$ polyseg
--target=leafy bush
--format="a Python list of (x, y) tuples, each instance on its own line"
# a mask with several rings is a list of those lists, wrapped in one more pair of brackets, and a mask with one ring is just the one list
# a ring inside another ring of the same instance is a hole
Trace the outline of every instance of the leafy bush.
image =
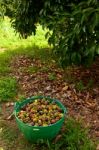
[(15, 97), (17, 91), (16, 80), (10, 77), (4, 77), (6, 78), (1, 78), (0, 81), (0, 101), (6, 101)]
[(1, 19), (5, 12), (5, 9), (3, 0), (0, 0), (0, 23), (2, 19)]
[(16, 0), (18, 1), (13, 4), (14, 9), (12, 11), (13, 14), (12, 19), (12, 24), (16, 31), (19, 32), (25, 38), (30, 35), (31, 35), (33, 31), (35, 35), (37, 23), (41, 23), (44, 27), (47, 27), (52, 33), (48, 32), (45, 37), (48, 37), (49, 44), (52, 44), (54, 48), (54, 53), (57, 55), (58, 61), (63, 67), (71, 65), (83, 65), (81, 64), (87, 65), (87, 66), (91, 64), (97, 55), (99, 55), (99, 43), (98, 45), (99, 37), (99, 1), (97, 0), (90, 0), (86, 1), (84, 0), (80, 2), (79, 2), (75, 0), (65, 0), (67, 1), (61, 0), (53, 0), (55, 1), (49, 0), (42, 1), (32, 0)]
[(79, 4), (74, 4), (70, 5), (70, 7), (71, 11), (66, 10), (65, 12), (64, 10), (57, 13), (57, 11), (55, 12), (55, 16), (51, 17), (51, 21), (47, 23), (47, 27), (52, 28), (53, 32), (51, 36), (49, 36), (51, 34), (49, 33), (46, 34), (50, 37), (49, 38), (49, 43), (54, 45), (54, 53), (58, 56), (58, 60), (60, 64), (64, 67), (70, 65), (83, 65), (81, 64), (87, 65), (87, 66), (91, 64), (95, 58), (99, 53), (99, 43), (98, 45), (99, 37), (99, 2), (97, 1), (82, 1), (84, 2), (79, 2)]

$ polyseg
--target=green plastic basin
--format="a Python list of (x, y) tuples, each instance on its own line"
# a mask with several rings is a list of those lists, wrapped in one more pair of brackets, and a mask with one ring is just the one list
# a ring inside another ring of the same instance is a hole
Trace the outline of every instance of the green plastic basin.
[[(14, 113), (18, 127), (23, 134), (26, 138), (28, 140), (34, 142), (32, 141), (36, 142), (35, 141), (43, 139), (44, 140), (52, 140), (59, 132), (63, 124), (65, 117), (66, 111), (67, 113), (66, 109), (63, 104), (59, 101), (58, 100), (47, 97), (41, 96), (36, 96), (34, 97), (33, 97), (26, 99), (21, 102), (16, 102), (14, 108)], [(28, 124), (23, 123), (17, 116), (17, 114), (21, 109), (23, 106), (37, 99), (41, 99), (44, 98), (50, 101), (55, 101), (59, 107), (63, 110), (64, 114), (62, 118), (58, 121), (55, 123), (48, 126), (43, 127), (41, 126), (32, 126)]]

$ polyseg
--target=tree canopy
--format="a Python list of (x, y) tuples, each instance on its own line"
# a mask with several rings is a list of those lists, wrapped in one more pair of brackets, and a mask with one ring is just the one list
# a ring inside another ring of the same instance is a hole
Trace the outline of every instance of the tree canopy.
[[(88, 65), (92, 63), (95, 58), (99, 53), (99, 1), (97, 0), (85, 0), (78, 2), (80, 1), (74, 0), (39, 0), (16, 0), (18, 1), (12, 0), (5, 0), (3, 2), (6, 7), (6, 14), (8, 14), (12, 19), (12, 25), (15, 29), (18, 32), (25, 38), (33, 33), (35, 34), (36, 32), (36, 27), (37, 23), (39, 23), (50, 30), (47, 32), (46, 36), (48, 39), (49, 44), (53, 44), (53, 52), (59, 57), (57, 57), (60, 64), (64, 67), (70, 65), (79, 65), (83, 64)], [(49, 31), (51, 30), (52, 32)]]

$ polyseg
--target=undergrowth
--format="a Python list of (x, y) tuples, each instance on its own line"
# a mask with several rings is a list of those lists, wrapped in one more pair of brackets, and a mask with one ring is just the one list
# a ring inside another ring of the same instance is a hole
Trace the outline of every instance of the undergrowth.
[(0, 78), (0, 101), (6, 101), (11, 100), (16, 96), (17, 90), (17, 83), (15, 79), (10, 77), (2, 77), (4, 78)]
[[(25, 138), (20, 136), (20, 132), (18, 130), (16, 136), (16, 128), (7, 127), (7, 125), (5, 124), (3, 124), (2, 132), (1, 135), (3, 139), (3, 140), (8, 141), (6, 142), (10, 144), (9, 145), (10, 149), (13, 150), (14, 148), (14, 144), (18, 143), (17, 144), (16, 150), (22, 150), (20, 149), (29, 150), (62, 150), (96, 150), (95, 146), (96, 147), (94, 142), (89, 138), (87, 128), (86, 130), (83, 126), (82, 128), (82, 123), (73, 119), (69, 118), (65, 123), (64, 127), (65, 129), (63, 133), (62, 134), (62, 130), (60, 134), (63, 136), (57, 141), (53, 140), (54, 141), (47, 141), (49, 140), (44, 141), (42, 140), (38, 141), (35, 143), (31, 143), (27, 142)], [(20, 137), (22, 142), (20, 144)], [(4, 150), (8, 150), (7, 148)]]

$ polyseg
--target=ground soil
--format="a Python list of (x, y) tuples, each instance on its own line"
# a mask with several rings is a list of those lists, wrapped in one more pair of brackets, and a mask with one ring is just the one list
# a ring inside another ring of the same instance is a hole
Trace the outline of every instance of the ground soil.
[[(24, 56), (19, 56), (21, 57), (17, 57), (12, 61), (11, 65), (13, 69), (11, 70), (13, 70), (11, 74), (12, 75), (16, 77), (18, 84), (20, 88), (19, 90), (21, 94), (25, 95), (25, 97), (30, 97), (34, 95), (43, 95), (48, 96), (59, 99), (66, 107), (68, 110), (68, 115), (77, 119), (82, 119), (85, 125), (85, 126), (89, 127), (90, 131), (90, 136), (96, 138), (98, 141), (99, 137), (99, 61), (97, 60), (90, 69), (86, 68), (86, 69), (81, 67), (73, 69), (72, 74), (71, 72), (72, 77), (75, 77), (76, 81), (78, 81), (82, 80), (85, 85), (85, 87), (90, 79), (94, 81), (93, 85), (92, 85), (91, 89), (86, 89), (82, 91), (77, 91), (77, 89), (75, 89), (75, 83), (73, 82), (69, 83), (66, 79), (66, 76), (64, 76), (64, 71), (58, 67), (56, 65), (54, 61), (50, 63), (41, 62), (39, 59), (31, 59)], [(28, 68), (30, 67), (31, 66), (38, 69), (32, 72), (29, 72)], [(18, 98), (19, 97), (15, 98), (18, 99)]]

